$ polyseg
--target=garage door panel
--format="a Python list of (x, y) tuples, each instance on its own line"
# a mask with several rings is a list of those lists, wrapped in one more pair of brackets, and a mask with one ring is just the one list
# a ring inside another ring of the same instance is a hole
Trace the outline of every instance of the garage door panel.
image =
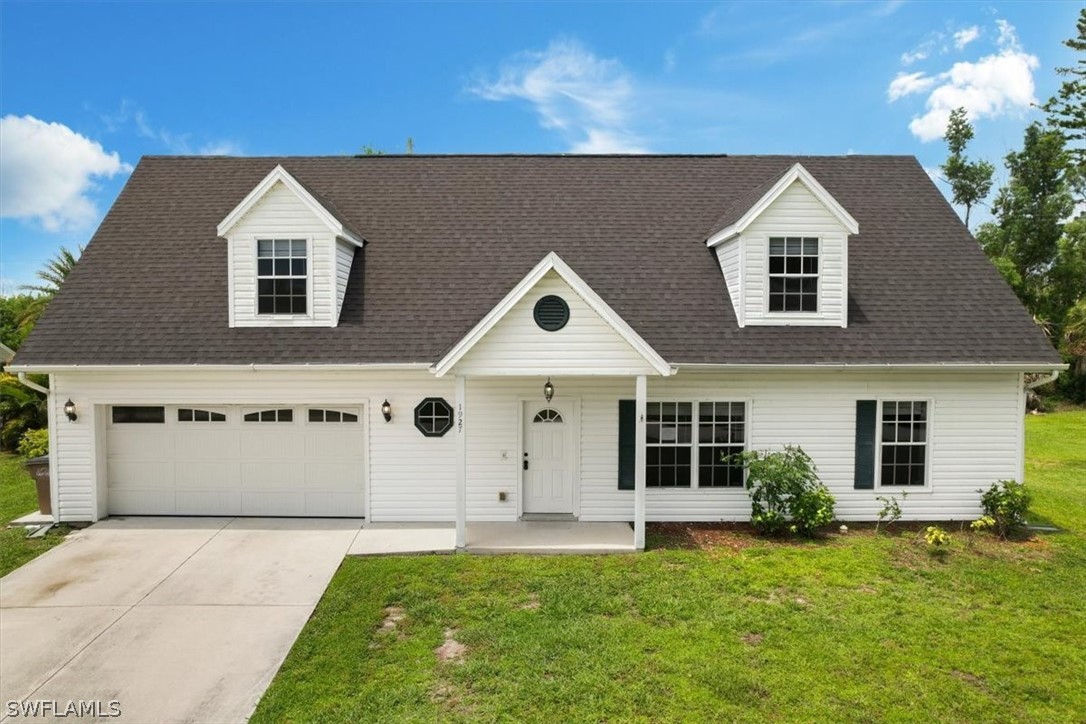
[(171, 490), (129, 490), (119, 489), (110, 489), (110, 513), (116, 515), (170, 515), (175, 514), (176, 508), (175, 492)]
[(110, 486), (115, 486), (119, 488), (132, 488), (170, 490), (174, 487), (173, 465), (167, 461), (124, 460), (110, 459), (108, 463)]
[(217, 490), (179, 490), (175, 493), (177, 514), (186, 515), (240, 515), (242, 511), (241, 491)]
[(117, 425), (110, 429), (107, 435), (107, 442), (111, 457), (138, 459), (154, 459), (171, 458), (174, 453), (174, 435), (163, 425)]
[(300, 458), (305, 455), (304, 442), (298, 428), (292, 425), (285, 431), (268, 429), (275, 423), (266, 424), (253, 424), (253, 429), (242, 429), (241, 434), (241, 441), (240, 450), (242, 458), (253, 458), (277, 460), (281, 459), (286, 460)]
[(305, 494), (305, 503), (308, 515), (332, 517), (357, 517), (363, 515), (364, 505), (363, 495), (359, 492), (310, 492)]
[(304, 494), (299, 491), (268, 491), (252, 492), (246, 491), (241, 493), (241, 515), (258, 516), (302, 516), (306, 515)]
[(234, 430), (210, 428), (204, 429), (194, 429), (182, 427), (176, 430), (175, 452), (177, 459), (200, 460), (212, 460), (237, 459), (240, 455), (240, 448), (239, 431)]
[(241, 467), (241, 488), (250, 490), (271, 489), (280, 489), (287, 490), (298, 489), (302, 486), (304, 471), (304, 465), (299, 462), (242, 462)]
[[(108, 503), (110, 515), (364, 516), (365, 443), (363, 422), (313, 421), (307, 407), (269, 405), (269, 409), (293, 410), (292, 422), (247, 422), (242, 419), (249, 407), (219, 405), (216, 409), (226, 420), (189, 420), (174, 406), (165, 406), (164, 421), (122, 421), (107, 413), (106, 443)], [(361, 408), (355, 405), (352, 412), (364, 420)], [(198, 406), (181, 405), (186, 409), (203, 409)]]
[(360, 425), (350, 425), (350, 430), (332, 428), (328, 425), (314, 426), (318, 428), (306, 431), (305, 441), (307, 458), (318, 458), (332, 460), (355, 460), (360, 458), (363, 441), (361, 436)]
[(240, 463), (235, 460), (197, 461), (188, 461), (180, 460), (174, 465), (175, 475), (175, 486), (179, 489), (240, 489)]
[(359, 476), (358, 463), (308, 462), (305, 466), (305, 489), (310, 492), (322, 490), (332, 492), (358, 492), (358, 480)]

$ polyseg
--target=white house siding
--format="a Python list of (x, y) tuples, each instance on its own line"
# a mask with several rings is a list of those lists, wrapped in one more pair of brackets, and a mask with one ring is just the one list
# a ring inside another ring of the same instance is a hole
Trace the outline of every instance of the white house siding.
[(356, 247), (351, 243), (341, 240), (336, 240), (336, 300), (335, 317), (337, 321), (341, 312), (344, 298), (348, 283)]
[[(294, 193), (281, 183), (277, 183), (238, 223), (229, 234), (232, 305), (232, 326), (335, 326), (338, 320), (337, 291), (337, 260), (336, 241), (328, 227), (319, 220)], [(256, 239), (307, 239), (309, 243), (310, 290), (309, 315), (301, 318), (277, 318), (257, 315), (256, 288)]]
[[(965, 519), (978, 515), (978, 490), (999, 479), (1018, 477), (1021, 446), (1019, 375), (1014, 372), (988, 371), (696, 371), (688, 368), (671, 378), (649, 377), (649, 400), (729, 399), (750, 401), (748, 429), (751, 448), (763, 449), (798, 443), (813, 457), (822, 479), (837, 497), (837, 512), (842, 519), (873, 519), (882, 505), (874, 498), (885, 491), (854, 491), (855, 402), (859, 399), (931, 400), (930, 489), (913, 491), (902, 505), (906, 519)], [(100, 495), (95, 511), (96, 461), (95, 417), (104, 418), (108, 404), (365, 404), (368, 426), (368, 517), (373, 520), (452, 520), (454, 511), (455, 435), (426, 439), (413, 426), (413, 408), (425, 396), (441, 396), (454, 404), (454, 379), (418, 372), (194, 372), (64, 373), (55, 375), (57, 508), (63, 520), (89, 520), (106, 511)], [(521, 399), (544, 404), (542, 389), (545, 376), (468, 378), (466, 413), (469, 520), (513, 520), (517, 518), (522, 438), (520, 417)], [(578, 514), (585, 521), (632, 520), (633, 492), (617, 490), (618, 399), (634, 399), (634, 378), (569, 376), (551, 375), (557, 397), (580, 400)], [(648, 520), (743, 520), (749, 516), (749, 500), (743, 490), (648, 490)], [(67, 422), (61, 408), (70, 396), (81, 411), (78, 422)], [(386, 397), (393, 407), (393, 422), (385, 423), (378, 408)]]
[[(601, 374), (650, 374), (654, 371), (641, 355), (632, 347), (554, 271), (545, 275), (454, 367), (455, 374), (488, 375), (545, 374), (576, 374), (590, 372)], [(566, 301), (570, 309), (569, 321), (564, 328), (553, 332), (544, 331), (534, 321), (534, 306), (539, 299), (550, 294), (558, 295)]]
[[(847, 231), (838, 221), (802, 183), (797, 181), (782, 193), (741, 235), (744, 266), (742, 270), (743, 320), (746, 325), (786, 324), (793, 325), (832, 325), (845, 326), (847, 310)], [(768, 314), (768, 239), (774, 236), (811, 236), (820, 238), (820, 287), (819, 310), (818, 314)]]
[[(454, 379), (438, 379), (426, 370), (398, 372), (368, 372), (338, 371), (316, 372), (239, 371), (175, 372), (132, 371), (124, 373), (73, 372), (54, 375), (56, 429), (58, 510), (61, 520), (84, 521), (105, 515), (105, 477), (96, 475), (95, 437), (101, 439), (109, 404), (142, 404), (245, 405), (281, 404), (300, 407), (311, 404), (364, 405), (368, 430), (367, 481), (369, 502), (366, 516), (372, 520), (452, 520), (455, 491), (455, 437), (425, 438), (414, 428), (413, 409), (425, 396), (443, 397), (453, 403)], [(78, 406), (78, 421), (69, 423), (63, 414), (63, 404), (70, 396)], [(393, 408), (393, 421), (386, 424), (379, 409), (386, 397)], [(96, 485), (102, 491), (95, 509)]]
[[(913, 491), (903, 505), (906, 518), (971, 518), (979, 513), (977, 489), (1003, 478), (1017, 478), (1020, 450), (1018, 375), (1012, 372), (871, 372), (849, 371), (771, 372), (682, 372), (674, 378), (649, 377), (649, 400), (733, 399), (750, 401), (748, 428), (751, 448), (766, 449), (789, 443), (801, 445), (815, 460), (821, 476), (837, 498), (837, 512), (842, 519), (873, 519), (883, 505), (874, 499), (888, 491), (858, 491), (853, 488), (856, 399), (932, 400), (931, 489)], [(542, 379), (509, 378), (468, 380), (469, 511), (475, 519), (510, 520), (515, 518), (520, 442), (518, 399), (538, 400), (542, 407)], [(633, 493), (617, 489), (617, 459), (618, 399), (633, 399), (632, 378), (552, 378), (558, 396), (579, 398), (581, 411), (579, 516), (581, 520), (631, 520), (633, 512)], [(648, 520), (746, 520), (750, 515), (749, 499), (743, 490), (647, 490)], [(500, 491), (508, 492), (508, 503), (497, 502)]]
[(741, 238), (735, 238), (718, 246), (716, 250), (721, 269), (725, 278), (730, 298), (738, 321), (743, 327), (743, 321), (741, 315), (741, 302), (742, 298), (741, 285)]

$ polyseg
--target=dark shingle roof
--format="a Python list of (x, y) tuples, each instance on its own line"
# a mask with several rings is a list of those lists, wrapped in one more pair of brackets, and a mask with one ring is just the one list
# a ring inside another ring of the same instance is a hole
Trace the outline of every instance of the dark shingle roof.
[[(670, 363), (820, 364), (939, 363), (1060, 363), (1058, 357), (913, 157), (546, 156), (380, 156), (296, 158), (147, 157), (140, 162), (70, 277), (20, 351), (17, 365), (101, 364), (376, 363), (436, 361), (551, 250), (556, 252)], [(849, 327), (738, 327), (718, 262), (705, 244), (707, 232), (724, 213), (798, 160), (857, 219), (861, 231), (849, 243)], [(369, 242), (354, 262), (339, 328), (229, 328), (227, 322), (227, 243), (216, 236), (216, 225), (278, 163), (332, 205)]]

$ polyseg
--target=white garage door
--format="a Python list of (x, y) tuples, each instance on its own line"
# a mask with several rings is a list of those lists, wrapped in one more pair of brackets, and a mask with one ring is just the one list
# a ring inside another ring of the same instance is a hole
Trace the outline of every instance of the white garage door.
[(108, 510), (112, 515), (214, 515), (356, 517), (364, 516), (364, 450), (363, 413), (361, 406), (140, 406), (111, 406), (107, 419), (107, 456)]

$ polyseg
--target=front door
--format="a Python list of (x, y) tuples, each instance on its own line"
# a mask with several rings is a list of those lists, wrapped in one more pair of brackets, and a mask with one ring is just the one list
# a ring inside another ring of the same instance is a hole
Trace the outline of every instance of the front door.
[(571, 401), (553, 400), (549, 403), (524, 402), (525, 443), (522, 458), (524, 495), (523, 500), (523, 513), (545, 513), (572, 514), (574, 509), (575, 434), (574, 405)]

